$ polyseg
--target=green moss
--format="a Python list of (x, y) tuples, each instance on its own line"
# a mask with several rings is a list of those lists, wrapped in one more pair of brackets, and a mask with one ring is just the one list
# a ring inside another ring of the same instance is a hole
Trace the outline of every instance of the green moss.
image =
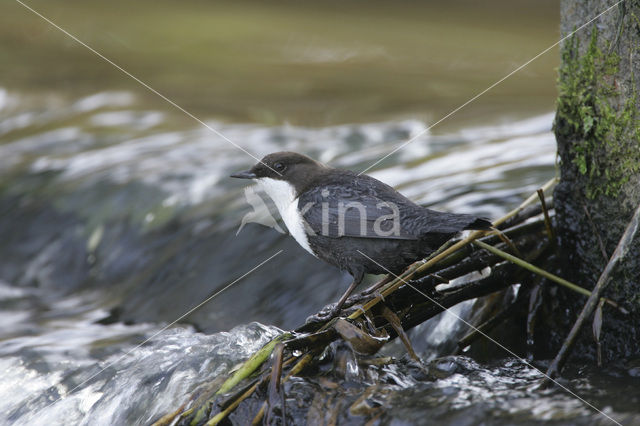
[[(620, 60), (616, 53), (604, 53), (597, 45), (598, 33), (595, 28), (591, 35), (591, 41), (584, 54), (580, 57), (578, 41), (574, 35), (562, 49), (562, 62), (559, 72), (559, 88), (558, 107), (555, 126), (556, 134), (571, 141), (570, 148), (571, 160), (580, 174), (588, 176), (586, 187), (587, 198), (594, 198), (603, 194), (615, 198), (632, 176), (640, 171), (640, 150), (638, 146), (640, 139), (640, 120), (636, 104), (636, 90), (633, 86), (632, 95), (621, 104), (614, 104), (621, 97), (615, 78)], [(604, 51), (610, 51), (607, 44)]]

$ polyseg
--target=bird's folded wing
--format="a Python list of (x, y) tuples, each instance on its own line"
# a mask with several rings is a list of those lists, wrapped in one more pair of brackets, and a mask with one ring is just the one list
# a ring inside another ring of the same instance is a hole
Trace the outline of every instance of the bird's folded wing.
[(306, 223), (307, 231), (317, 235), (321, 235), (336, 238), (345, 236), (366, 238), (419, 239), (419, 235), (414, 233), (404, 224), (402, 219), (407, 213), (407, 206), (398, 203), (388, 197), (383, 197), (371, 191), (364, 191), (360, 188), (354, 188), (341, 185), (328, 185), (317, 187), (301, 195), (298, 202), (298, 208), (301, 212)]
[(465, 229), (488, 229), (491, 223), (472, 215), (458, 214), (434, 211), (415, 204), (388, 186), (353, 185), (349, 186), (341, 184), (319, 186), (305, 192), (299, 197), (298, 208), (302, 213), (307, 231), (314, 234), (337, 238), (346, 236), (351, 237), (416, 240), (425, 238), (429, 234), (452, 235)]

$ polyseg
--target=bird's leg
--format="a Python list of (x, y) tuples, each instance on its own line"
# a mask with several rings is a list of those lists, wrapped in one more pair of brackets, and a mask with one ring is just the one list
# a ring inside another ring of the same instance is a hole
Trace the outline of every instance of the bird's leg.
[(353, 301), (353, 303), (357, 303), (362, 302), (369, 299), (373, 296), (378, 297), (383, 301), (385, 300), (384, 296), (379, 291), (383, 286), (392, 281), (394, 277), (392, 274), (388, 274), (387, 276), (362, 292), (358, 294), (351, 297), (350, 301)]
[(334, 308), (331, 311), (330, 315), (330, 319), (336, 316), (340, 313), (342, 307), (348, 298), (355, 289), (361, 282), (364, 276), (363, 271), (357, 271), (353, 276), (353, 280), (352, 282), (346, 291), (341, 297)]
[(311, 316), (305, 321), (308, 323), (320, 322), (324, 322), (330, 320), (335, 317), (340, 313), (342, 307), (350, 295), (354, 290), (361, 282), (365, 274), (361, 271), (357, 271), (353, 276), (353, 281), (337, 303), (328, 313), (321, 312), (317, 314)]

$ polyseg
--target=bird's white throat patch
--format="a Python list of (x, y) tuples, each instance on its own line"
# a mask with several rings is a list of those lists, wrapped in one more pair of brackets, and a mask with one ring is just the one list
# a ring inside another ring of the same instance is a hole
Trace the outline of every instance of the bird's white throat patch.
[(295, 187), (286, 181), (266, 177), (264, 178), (254, 179), (273, 201), (290, 233), (298, 243), (301, 246), (307, 251), (315, 256), (309, 244), (307, 236), (304, 227), (303, 218), (298, 209), (298, 200)]

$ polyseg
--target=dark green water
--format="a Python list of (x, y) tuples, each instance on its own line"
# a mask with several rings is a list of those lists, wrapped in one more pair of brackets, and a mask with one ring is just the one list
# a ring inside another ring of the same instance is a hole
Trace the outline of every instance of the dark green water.
[[(0, 424), (145, 424), (176, 408), (199, 383), (223, 375), (281, 329), (292, 328), (341, 294), (350, 278), (306, 254), (290, 237), (251, 222), (238, 233), (241, 217), (250, 210), (242, 186), (227, 177), (255, 160), (44, 22), (15, 1), (0, 4), (0, 366)], [(428, 132), (424, 129), (559, 39), (556, 2), (446, 2), (385, 2), (265, 3), (193, 1), (92, 2), (48, 0), (27, 3), (256, 156), (279, 150), (301, 151), (335, 166), (363, 170), (416, 134), (418, 139), (374, 167), (370, 173), (418, 202), (441, 209), (498, 217), (555, 174), (555, 142), (550, 130), (553, 117), (557, 51), (552, 51)], [(574, 397), (558, 390), (536, 392), (537, 372), (509, 358), (482, 365), (462, 356), (433, 362), (430, 376), (403, 360), (403, 350), (393, 343), (387, 350), (401, 360), (385, 368), (364, 368), (347, 359), (350, 368), (326, 382), (292, 381), (288, 390), (294, 423), (319, 423), (321, 413), (333, 413), (342, 424), (360, 424), (379, 414), (379, 424), (419, 424), (429, 416), (440, 424), (610, 424)], [(589, 368), (570, 371), (570, 388), (621, 421), (637, 414), (638, 398), (632, 396), (634, 367), (619, 366), (604, 374)], [(413, 343), (425, 362), (446, 354), (465, 329), (446, 314), (411, 332)], [(280, 254), (159, 336), (155, 333), (280, 250)], [(454, 308), (459, 316), (470, 315), (471, 304)], [(240, 414), (233, 419), (240, 425), (247, 420)]]
[[(323, 126), (334, 124), (413, 118), (433, 122), (558, 40), (558, 1), (499, 1), (480, 4), (470, 1), (388, 3), (379, 1), (277, 2), (185, 1), (125, 1), (35, 0), (28, 4), (95, 49), (182, 106), (200, 116), (255, 123)], [(76, 97), (106, 90), (134, 91), (148, 108), (168, 110), (164, 102), (14, 1), (4, 1), (0, 21), (2, 77), (4, 86), (29, 92), (40, 98), (52, 92)], [(556, 49), (541, 58), (447, 122), (441, 128), (461, 128), (494, 117), (504, 119), (542, 114), (553, 109), (555, 96), (554, 80), (558, 57)]]

